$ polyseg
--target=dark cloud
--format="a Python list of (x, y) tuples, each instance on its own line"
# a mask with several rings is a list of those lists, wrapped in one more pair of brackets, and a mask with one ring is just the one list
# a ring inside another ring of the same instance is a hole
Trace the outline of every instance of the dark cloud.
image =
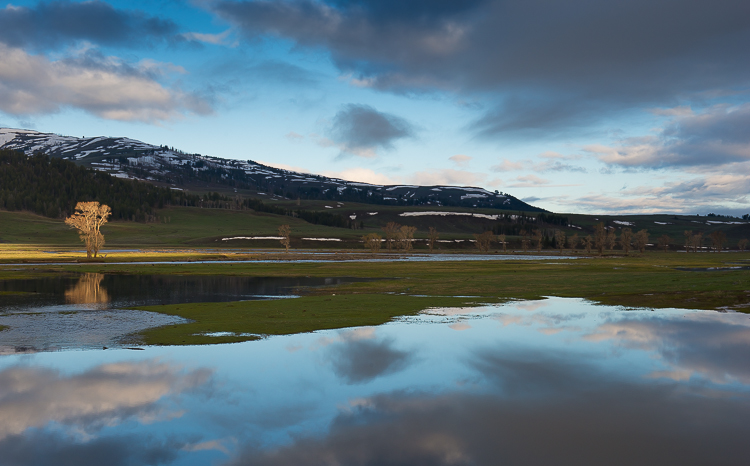
[(336, 143), (342, 146), (344, 151), (350, 151), (354, 153), (361, 151), (373, 151), (379, 149), (391, 149), (397, 140), (407, 138), (414, 137), (416, 130), (412, 124), (397, 116), (380, 112), (369, 106), (365, 105), (349, 104), (334, 116), (330, 131), (330, 137)]
[(719, 105), (697, 113), (685, 110), (683, 115), (675, 117), (664, 127), (658, 135), (627, 139), (618, 147), (598, 147), (588, 148), (592, 152), (598, 154), (601, 160), (608, 164), (636, 168), (655, 168), (723, 165), (729, 163), (750, 161), (750, 118), (750, 104), (746, 103), (736, 106)]
[(409, 353), (393, 348), (393, 340), (353, 339), (337, 345), (330, 350), (330, 359), (335, 373), (349, 384), (366, 383), (380, 376), (397, 372), (406, 368), (411, 359)]
[(177, 25), (170, 20), (147, 15), (143, 12), (119, 10), (105, 2), (97, 1), (78, 2), (58, 1), (45, 3), (39, 2), (35, 7), (7, 7), (0, 10), (0, 42), (16, 47), (58, 47), (82, 40), (104, 45), (128, 46), (155, 39), (160, 40), (174, 37), (178, 29)]
[(56, 433), (42, 432), (34, 432), (28, 435), (12, 436), (0, 441), (0, 452), (2, 464), (18, 466), (34, 465), (81, 466), (96, 466), (100, 465), (117, 466), (156, 465), (172, 463), (178, 456), (185, 443), (172, 440), (158, 440), (144, 436), (131, 435), (98, 438), (87, 441), (82, 441)]
[(746, 362), (750, 351), (750, 328), (746, 316), (739, 314), (734, 316), (703, 314), (691, 314), (689, 318), (677, 317), (628, 318), (603, 324), (587, 338), (594, 340), (611, 340), (621, 345), (631, 348), (639, 348), (656, 352), (673, 367), (676, 375), (688, 376), (698, 374), (719, 383), (738, 381), (750, 385), (750, 365)]
[(717, 396), (671, 382), (649, 380), (639, 383), (614, 380), (593, 365), (570, 363), (565, 354), (554, 357), (537, 354), (500, 354), (495, 350), (478, 354), (475, 366), (483, 376), (497, 383), (497, 390), (464, 393), (452, 392), (437, 395), (425, 393), (395, 393), (362, 400), (360, 408), (340, 414), (325, 435), (295, 438), (290, 444), (271, 450), (247, 449), (229, 464), (281, 466), (296, 464), (319, 465), (342, 464), (362, 466), (371, 465), (486, 465), (492, 464), (557, 465), (613, 465), (712, 464), (741, 465), (746, 462), (745, 440), (750, 431), (746, 421), (750, 408), (746, 394), (739, 392), (732, 396)]
[(466, 2), (408, 2), (365, 0), (293, 0), (277, 2), (263, 1), (220, 1), (213, 6), (215, 13), (237, 25), (249, 37), (280, 37), (290, 39), (300, 46), (326, 48), (342, 71), (354, 73), (361, 83), (383, 90), (402, 92), (444, 90), (490, 95), (488, 101), (500, 104), (474, 125), (479, 133), (485, 136), (530, 129), (567, 127), (600, 121), (601, 115), (646, 105), (670, 105), (678, 100), (747, 87), (750, 64), (750, 3), (743, 0), (721, 0), (714, 2), (674, 0), (622, 0), (603, 3), (593, 0), (577, 0), (562, 3), (549, 0), (532, 0), (521, 2), (481, 0)]

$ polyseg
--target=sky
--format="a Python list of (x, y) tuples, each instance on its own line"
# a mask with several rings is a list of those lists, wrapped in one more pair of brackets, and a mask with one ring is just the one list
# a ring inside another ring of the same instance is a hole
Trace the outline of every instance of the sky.
[(379, 184), (454, 184), (502, 191), (554, 212), (601, 213), (750, 214), (750, 3), (746, 0), (571, 0), (564, 2), (549, 0), (133, 0), (125, 1), (12, 2), (0, 8), (0, 125), (77, 136), (124, 136), (193, 153), (261, 162), (272, 166)]

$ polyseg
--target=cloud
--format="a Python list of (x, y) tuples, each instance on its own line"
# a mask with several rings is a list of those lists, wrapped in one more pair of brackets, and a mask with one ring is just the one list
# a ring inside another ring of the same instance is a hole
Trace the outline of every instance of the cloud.
[(367, 183), (378, 185), (387, 185), (398, 184), (398, 180), (392, 178), (384, 174), (373, 171), (375, 170), (360, 167), (357, 167), (336, 172), (329, 171), (321, 173), (325, 176), (358, 182)]
[(453, 169), (436, 169), (416, 172), (410, 177), (411, 183), (419, 185), (449, 185), (472, 186), (476, 186), (482, 183), (486, 178), (485, 174)]
[(750, 74), (750, 50), (743, 45), (750, 42), (750, 6), (742, 0), (724, 0), (714, 3), (674, 0), (643, 0), (610, 2), (592, 7), (591, 0), (578, 0), (562, 3), (539, 0), (512, 3), (487, 0), (460, 2), (400, 2), (396, 0), (292, 0), (280, 2), (223, 0), (211, 5), (212, 10), (252, 40), (269, 37), (286, 39), (301, 47), (327, 50), (340, 70), (361, 86), (402, 93), (441, 91), (484, 96), (491, 109), (471, 126), (480, 135), (490, 137), (511, 132), (537, 137), (554, 131), (599, 123), (603, 114), (611, 115), (649, 105), (668, 106), (685, 99), (700, 99), (747, 87)]
[(288, 132), (284, 137), (288, 140), (294, 142), (298, 142), (303, 140), (304, 136), (293, 131)]
[(185, 113), (208, 114), (212, 112), (211, 100), (200, 95), (166, 87), (158, 82), (157, 78), (176, 71), (184, 71), (171, 65), (145, 61), (135, 66), (131, 66), (116, 58), (99, 56), (95, 53), (88, 53), (78, 57), (54, 61), (42, 56), (31, 55), (20, 49), (0, 45), (0, 111), (13, 115), (22, 116), (57, 112), (64, 108), (80, 109), (102, 118), (113, 120), (155, 122), (176, 118)]
[(514, 184), (508, 185), (511, 187), (538, 187), (550, 184), (550, 180), (544, 179), (539, 177), (535, 175), (528, 175), (522, 176), (516, 178)]
[(465, 155), (460, 154), (449, 157), (449, 160), (455, 163), (457, 166), (462, 167), (467, 167), (472, 159), (472, 157)]
[(400, 139), (411, 138), (415, 136), (416, 129), (411, 123), (397, 116), (380, 112), (368, 105), (348, 104), (334, 116), (329, 132), (330, 140), (337, 145), (343, 152), (365, 157), (374, 157), (377, 153), (378, 149), (389, 150), (393, 148), (393, 144)]
[(186, 443), (173, 439), (159, 440), (147, 435), (130, 435), (110, 436), (83, 441), (54, 432), (32, 432), (27, 435), (8, 437), (0, 441), (0, 450), (4, 463), (20, 466), (50, 464), (61, 466), (92, 466), (96, 465), (127, 466), (138, 464), (156, 465), (173, 463)]
[(141, 45), (152, 40), (161, 40), (173, 37), (177, 33), (178, 26), (170, 20), (148, 15), (139, 11), (119, 10), (102, 1), (88, 1), (82, 2), (54, 1), (52, 2), (40, 2), (32, 7), (9, 5), (0, 10), (0, 42), (13, 47), (55, 48), (67, 45), (73, 42), (84, 41), (103, 45), (130, 46)]
[(182, 371), (178, 368), (161, 363), (149, 361), (143, 363), (118, 363), (101, 365), (80, 374), (64, 375), (54, 370), (18, 367), (11, 367), (0, 372), (0, 385), (4, 388), (0, 398), (0, 439), (24, 433), (27, 429), (43, 427), (52, 422), (76, 426), (83, 431), (95, 430), (103, 426), (116, 424), (127, 418), (134, 417), (146, 420), (159, 416), (159, 408), (156, 403), (164, 398), (199, 388), (209, 382), (212, 373), (207, 370)]
[(494, 165), (489, 169), (495, 172), (502, 172), (522, 170), (525, 165), (523, 162), (517, 162), (511, 161), (507, 159), (503, 159), (503, 161), (499, 164)]
[(233, 32), (230, 28), (224, 31), (224, 32), (216, 34), (192, 32), (180, 34), (183, 38), (189, 41), (193, 41), (205, 43), (213, 45), (217, 45), (238, 46), (237, 42), (234, 40), (229, 40), (229, 35)]
[(539, 173), (568, 171), (571, 172), (580, 172), (585, 173), (586, 169), (582, 167), (569, 164), (562, 161), (560, 161), (569, 158), (558, 154), (552, 156), (548, 153), (539, 155), (546, 160), (539, 162), (534, 162), (533, 160), (511, 161), (507, 159), (503, 159), (501, 163), (491, 166), (490, 169), (495, 172), (502, 172), (528, 170)]
[(266, 450), (248, 447), (228, 464), (279, 466), (298, 464), (418, 465), (524, 464), (629, 465), (635, 464), (658, 465), (666, 461), (694, 465), (714, 462), (719, 450), (725, 463), (742, 464), (746, 457), (743, 441), (750, 432), (745, 421), (750, 412), (741, 387), (734, 393), (728, 387), (726, 396), (711, 396), (691, 387), (670, 381), (647, 379), (646, 383), (612, 379), (611, 370), (606, 373), (585, 361), (580, 363), (580, 355), (515, 354), (497, 347), (471, 355), (470, 367), (490, 384), (485, 390), (462, 392), (401, 392), (382, 394), (358, 400), (338, 415), (327, 432), (316, 432), (314, 436), (296, 436), (288, 444)]
[(676, 167), (713, 166), (735, 162), (750, 161), (750, 134), (747, 130), (750, 125), (750, 102), (736, 106), (720, 105), (712, 107), (698, 113), (681, 109), (673, 113), (674, 117), (655, 135), (624, 139), (621, 145), (612, 147), (597, 145), (586, 146), (584, 150), (595, 155), (605, 164), (629, 168), (640, 168), (655, 169)]

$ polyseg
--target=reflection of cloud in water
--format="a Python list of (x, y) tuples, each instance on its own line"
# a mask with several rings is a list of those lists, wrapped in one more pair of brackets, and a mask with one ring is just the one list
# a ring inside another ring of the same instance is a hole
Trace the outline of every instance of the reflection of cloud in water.
[(163, 398), (197, 388), (206, 384), (210, 379), (211, 371), (202, 369), (184, 372), (177, 368), (163, 363), (147, 362), (143, 363), (119, 363), (102, 365), (82, 373), (68, 376), (51, 369), (15, 367), (0, 371), (0, 438), (22, 433), (30, 428), (44, 426), (51, 422), (75, 426), (85, 432), (98, 429), (102, 426), (116, 424), (126, 418), (135, 417), (147, 422), (169, 414), (160, 412), (157, 402)]
[(486, 465), (501, 464), (550, 465), (702, 465), (706, 464), (745, 465), (747, 458), (745, 446), (750, 427), (746, 421), (750, 408), (747, 398), (703, 396), (700, 392), (687, 393), (685, 387), (673, 382), (630, 383), (623, 380), (610, 380), (592, 366), (571, 364), (562, 354), (555, 358), (531, 354), (502, 356), (487, 353), (476, 355), (478, 369), (486, 379), (497, 383), (496, 388), (478, 392), (451, 392), (440, 394), (397, 392), (360, 400), (338, 415), (325, 435), (295, 438), (287, 445), (269, 451), (249, 447), (229, 464), (279, 466), (304, 464), (311, 465)]
[(726, 383), (735, 380), (750, 385), (750, 320), (746, 314), (726, 314), (702, 312), (698, 313), (691, 312), (683, 316), (645, 316), (641, 318), (628, 317), (618, 321), (611, 321), (601, 325), (592, 333), (583, 337), (591, 341), (611, 341), (626, 347), (658, 352), (664, 360), (673, 366), (674, 370), (657, 372), (651, 375), (683, 380), (693, 373), (699, 373), (717, 383)]
[(530, 312), (533, 312), (539, 309), (550, 305), (550, 300), (546, 299), (542, 299), (544, 300), (525, 301), (513, 303), (513, 307), (519, 310)]
[(72, 304), (83, 304), (106, 303), (110, 302), (110, 298), (105, 288), (101, 286), (101, 282), (104, 278), (104, 274), (92, 273), (85, 273), (73, 287), (65, 291), (65, 298), (67, 303)]
[(454, 330), (459, 331), (467, 330), (472, 328), (472, 326), (464, 322), (457, 322), (448, 326), (452, 329)]
[(526, 315), (511, 314), (503, 313), (494, 315), (492, 318), (501, 323), (503, 327), (511, 325), (528, 326), (536, 325), (545, 326), (538, 329), (539, 332), (548, 335), (552, 335), (564, 331), (579, 331), (582, 329), (578, 326), (562, 325), (568, 322), (582, 319), (586, 317), (586, 313), (568, 314), (562, 314), (543, 312)]
[(411, 359), (409, 353), (393, 348), (394, 339), (376, 339), (373, 327), (373, 332), (356, 332), (355, 330), (342, 332), (340, 336), (341, 340), (330, 347), (328, 354), (335, 374), (350, 384), (365, 383), (380, 376), (397, 372), (406, 368)]

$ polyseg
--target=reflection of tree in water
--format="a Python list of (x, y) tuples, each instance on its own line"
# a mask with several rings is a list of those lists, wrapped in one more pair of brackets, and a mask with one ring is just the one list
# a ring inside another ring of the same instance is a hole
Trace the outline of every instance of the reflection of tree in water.
[(110, 298), (105, 288), (100, 285), (104, 278), (104, 274), (94, 273), (84, 273), (74, 287), (66, 290), (65, 294), (66, 302), (70, 304), (108, 303)]

